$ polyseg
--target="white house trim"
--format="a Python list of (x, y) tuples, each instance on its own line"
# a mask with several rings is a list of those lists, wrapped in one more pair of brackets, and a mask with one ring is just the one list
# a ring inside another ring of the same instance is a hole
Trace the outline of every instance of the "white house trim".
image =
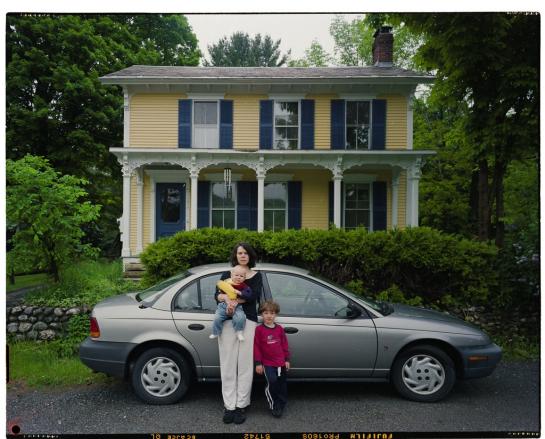
[(143, 213), (144, 197), (143, 189), (144, 183), (143, 172), (142, 168), (139, 168), (136, 173), (137, 197), (137, 237), (136, 254), (140, 254), (143, 250), (143, 221), (144, 217)]

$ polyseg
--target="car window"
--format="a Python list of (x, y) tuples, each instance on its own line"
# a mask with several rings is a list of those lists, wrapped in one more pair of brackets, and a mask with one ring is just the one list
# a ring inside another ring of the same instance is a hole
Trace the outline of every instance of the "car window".
[(174, 309), (177, 311), (184, 311), (215, 312), (216, 308), (216, 303), (214, 296), (217, 281), (221, 278), (221, 273), (217, 273), (217, 274), (206, 276), (192, 283), (177, 294), (174, 304)]
[(282, 273), (267, 273), (267, 277), (272, 297), (279, 304), (281, 315), (317, 317), (335, 317), (339, 318), (346, 313), (346, 308), (349, 304), (348, 300), (335, 293), (329, 289), (313, 281), (294, 275)]
[(191, 275), (192, 274), (188, 271), (181, 273), (162, 281), (143, 291), (138, 293), (136, 297), (138, 301), (148, 300), (155, 294), (159, 292), (164, 292), (168, 288), (173, 285), (177, 282)]

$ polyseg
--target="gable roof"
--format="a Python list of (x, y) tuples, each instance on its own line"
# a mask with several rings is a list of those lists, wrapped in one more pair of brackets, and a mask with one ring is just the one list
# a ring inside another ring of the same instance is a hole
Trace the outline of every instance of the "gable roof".
[(393, 83), (399, 81), (416, 83), (425, 83), (434, 81), (434, 76), (427, 74), (401, 68), (372, 66), (366, 67), (310, 67), (306, 68), (280, 67), (199, 67), (134, 65), (99, 78), (105, 84), (165, 83), (181, 83), (214, 81), (231, 82), (244, 82), (295, 81), (302, 82), (343, 81), (350, 80), (358, 82), (374, 82), (378, 80), (391, 79)]

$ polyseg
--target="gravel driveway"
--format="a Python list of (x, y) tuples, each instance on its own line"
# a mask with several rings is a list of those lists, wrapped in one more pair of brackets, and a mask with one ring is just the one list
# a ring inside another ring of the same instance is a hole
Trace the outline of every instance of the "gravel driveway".
[(388, 384), (366, 383), (291, 383), (289, 387), (290, 397), (287, 411), (281, 419), (273, 418), (267, 410), (262, 383), (255, 383), (247, 421), (240, 426), (222, 424), (221, 388), (219, 383), (196, 384), (181, 403), (168, 406), (154, 406), (141, 403), (132, 392), (128, 384), (121, 381), (105, 384), (73, 387), (62, 389), (34, 390), (7, 389), (7, 415), (8, 427), (16, 422), (23, 434), (36, 434), (177, 433), (304, 432), (345, 431), (482, 432), (537, 432), (540, 426), (539, 361), (502, 362), (492, 376), (483, 379), (458, 382), (447, 399), (438, 403), (427, 404), (408, 401), (399, 397)]

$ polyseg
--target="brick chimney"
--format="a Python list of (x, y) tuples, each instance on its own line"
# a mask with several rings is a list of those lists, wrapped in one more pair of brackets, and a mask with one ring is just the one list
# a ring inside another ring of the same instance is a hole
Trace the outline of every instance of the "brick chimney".
[(393, 67), (393, 41), (392, 26), (381, 26), (374, 34), (374, 40), (372, 49), (373, 57), (373, 65), (380, 67)]

